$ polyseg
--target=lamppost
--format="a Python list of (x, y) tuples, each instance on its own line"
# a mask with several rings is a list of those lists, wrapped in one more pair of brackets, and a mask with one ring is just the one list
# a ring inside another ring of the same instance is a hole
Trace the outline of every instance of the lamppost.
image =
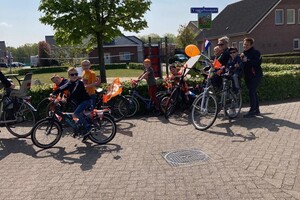
[(7, 58), (8, 56), (8, 64), (10, 67), (10, 73), (12, 73), (11, 70), (11, 60), (13, 59), (12, 54), (12, 52), (8, 52), (7, 50), (7, 56), (8, 54)]

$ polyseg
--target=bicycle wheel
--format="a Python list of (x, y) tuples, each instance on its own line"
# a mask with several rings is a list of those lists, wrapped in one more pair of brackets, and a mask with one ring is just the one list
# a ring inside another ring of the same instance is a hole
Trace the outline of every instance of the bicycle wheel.
[(15, 99), (5, 106), (3, 113), (4, 119), (4, 121), (8, 121), (5, 125), (7, 130), (13, 135), (19, 138), (24, 138), (28, 137), (31, 133), (32, 128), (35, 124), (36, 120), (35, 114), (31, 106), (27, 103), (22, 100), (24, 99)]
[(223, 109), (225, 116), (226, 116), (230, 119), (236, 118), (239, 114), (241, 110), (242, 104), (242, 95), (240, 90), (236, 95), (232, 90), (228, 90), (227, 92), (223, 93)]
[[(212, 126), (216, 119), (218, 111), (218, 105), (215, 96), (208, 94), (204, 97), (203, 93), (195, 99), (192, 106), (192, 112), (191, 110), (192, 116), (192, 122), (195, 128), (199, 130), (205, 130)], [(203, 107), (201, 107), (202, 102), (203, 100)]]
[(115, 122), (110, 114), (105, 113), (102, 118), (98, 117), (95, 117), (92, 122), (92, 126), (91, 133), (88, 137), (89, 137), (89, 139), (95, 143), (100, 144), (105, 144), (109, 142), (115, 137), (117, 128)]
[(168, 101), (169, 101), (170, 96), (171, 95), (167, 94), (163, 96), (159, 103), (160, 103), (160, 108), (163, 114), (164, 113), (165, 113)]
[(37, 122), (32, 131), (31, 137), (33, 144), (40, 148), (45, 148), (43, 149), (49, 148), (55, 145), (60, 139), (62, 135), (62, 129), (60, 123), (52, 118), (46, 118)]
[(37, 115), (38, 119), (43, 119), (47, 117), (48, 117), (48, 112), (47, 107), (50, 102), (49, 98), (47, 97), (43, 99), (37, 106)]
[(128, 118), (134, 116), (137, 112), (139, 107), (139, 103), (137, 99), (136, 98), (129, 95), (126, 95), (125, 97), (127, 100), (127, 105), (126, 103), (127, 111), (126, 118)]
[(111, 110), (111, 114), (116, 122), (117, 122), (123, 119), (127, 114), (127, 106), (128, 102), (126, 98), (122, 96), (116, 96), (108, 102), (109, 107), (110, 105)]
[(180, 88), (178, 87), (174, 89), (169, 98), (167, 102), (167, 104), (165, 108), (165, 112), (164, 114), (166, 115), (164, 115), (167, 120), (175, 111), (178, 99), (178, 97), (180, 94)]

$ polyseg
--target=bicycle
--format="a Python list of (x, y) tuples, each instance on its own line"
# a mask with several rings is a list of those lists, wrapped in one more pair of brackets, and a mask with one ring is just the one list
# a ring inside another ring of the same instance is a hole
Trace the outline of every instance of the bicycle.
[[(50, 116), (37, 122), (34, 126), (32, 130), (31, 137), (33, 144), (40, 148), (50, 148), (57, 144), (62, 136), (63, 131), (63, 127), (62, 123), (64, 123), (73, 129), (73, 137), (79, 136), (80, 124), (76, 123), (76, 118), (72, 118), (72, 113), (66, 113), (61, 111), (59, 101), (55, 101), (55, 98), (48, 98), (51, 102), (50, 111)], [(83, 112), (86, 119), (91, 126), (91, 130), (89, 135), (87, 137), (95, 143), (100, 144), (105, 144), (111, 141), (115, 137), (116, 133), (117, 127), (112, 116), (104, 110), (95, 110)]]
[(0, 125), (4, 125), (9, 132), (16, 137), (20, 138), (24, 138), (28, 137), (31, 133), (32, 128), (36, 121), (36, 109), (31, 105), (30, 100), (31, 102), (31, 97), (27, 95), (27, 91), (31, 86), (31, 80), (32, 74), (28, 72), (25, 76), (23, 81), (20, 86), (19, 90), (4, 89), (4, 93), (0, 95), (1, 100), (0, 101)]
[[(51, 103), (49, 99), (49, 97), (46, 97), (40, 101), (37, 106), (37, 115), (38, 119), (43, 119), (49, 116), (49, 106)], [(62, 98), (66, 100), (64, 102), (63, 100), (61, 106), (62, 106), (61, 110), (65, 112), (72, 112), (76, 109), (77, 105), (72, 101), (65, 97)]]
[(188, 107), (195, 97), (195, 93), (194, 93), (191, 91), (195, 88), (189, 88), (189, 94), (187, 97), (182, 90), (183, 87), (185, 87), (184, 84), (185, 84), (184, 79), (187, 73), (187, 69), (194, 69), (191, 67), (192, 68), (188, 68), (188, 66), (186, 66), (186, 68), (185, 66), (181, 75), (178, 83), (173, 83), (173, 88), (170, 94), (170, 95), (164, 97), (160, 103), (162, 111), (163, 110), (165, 118), (167, 119), (175, 112), (176, 108), (180, 107), (181, 108), (186, 108)]
[(131, 83), (131, 90), (129, 91), (129, 95), (125, 95), (126, 100), (127, 98), (127, 103), (126, 108), (127, 106), (127, 112), (126, 117), (128, 118), (134, 116), (140, 109), (140, 102), (142, 102), (143, 103), (146, 110), (149, 111), (153, 112), (153, 114), (159, 114), (155, 108), (154, 104), (152, 103), (151, 99), (146, 98), (140, 95), (137, 89), (137, 87), (140, 81), (132, 80)]
[[(227, 72), (222, 75), (222, 87), (221, 91), (217, 92), (212, 83), (211, 79), (213, 74), (214, 74), (213, 70), (214, 70), (209, 58), (202, 54), (198, 56), (204, 56), (205, 60), (201, 62), (205, 64), (205, 68), (209, 68), (207, 76), (206, 83), (204, 90), (193, 102), (191, 116), (192, 114), (192, 122), (195, 128), (199, 130), (205, 130), (212, 126), (215, 121), (220, 110), (223, 109), (224, 115), (230, 119), (236, 118), (239, 114), (241, 110), (242, 102), (242, 95), (240, 90), (236, 95), (233, 91), (232, 83), (232, 79), (229, 73)], [(220, 102), (217, 102), (217, 96), (220, 96)]]
[(124, 118), (127, 114), (127, 108), (126, 106), (128, 103), (127, 99), (121, 94), (122, 92), (122, 85), (118, 77), (108, 86), (108, 88), (106, 91), (101, 89), (96, 90), (96, 108), (101, 109), (105, 108), (109, 108), (111, 110), (111, 114), (116, 122), (118, 122)]

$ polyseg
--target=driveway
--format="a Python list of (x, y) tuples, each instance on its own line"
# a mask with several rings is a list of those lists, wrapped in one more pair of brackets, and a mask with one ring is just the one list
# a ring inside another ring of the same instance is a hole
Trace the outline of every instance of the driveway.
[[(42, 150), (34, 146), (30, 139), (15, 139), (2, 126), (0, 136), (0, 199), (138, 199), (249, 199), (300, 199), (300, 105), (298, 101), (273, 104), (266, 104), (261, 107), (262, 116), (246, 119), (241, 116), (233, 121), (224, 120), (221, 114), (209, 131), (199, 131), (194, 128), (189, 119), (188, 114), (179, 114), (171, 117), (169, 121), (165, 120), (163, 116), (158, 117), (150, 116), (139, 116), (133, 119), (127, 119), (118, 123), (118, 134), (110, 144), (100, 146), (89, 143), (85, 144), (78, 140), (68, 136), (64, 137), (54, 148)], [(247, 108), (243, 108), (241, 112), (246, 113)]]

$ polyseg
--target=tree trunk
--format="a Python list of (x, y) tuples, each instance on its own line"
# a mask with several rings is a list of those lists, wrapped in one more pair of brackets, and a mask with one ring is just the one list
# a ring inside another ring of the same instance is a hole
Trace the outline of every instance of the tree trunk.
[(106, 77), (106, 73), (104, 59), (104, 52), (103, 41), (100, 33), (97, 33), (97, 40), (98, 56), (98, 62), (100, 67), (100, 71), (101, 83), (107, 83)]

